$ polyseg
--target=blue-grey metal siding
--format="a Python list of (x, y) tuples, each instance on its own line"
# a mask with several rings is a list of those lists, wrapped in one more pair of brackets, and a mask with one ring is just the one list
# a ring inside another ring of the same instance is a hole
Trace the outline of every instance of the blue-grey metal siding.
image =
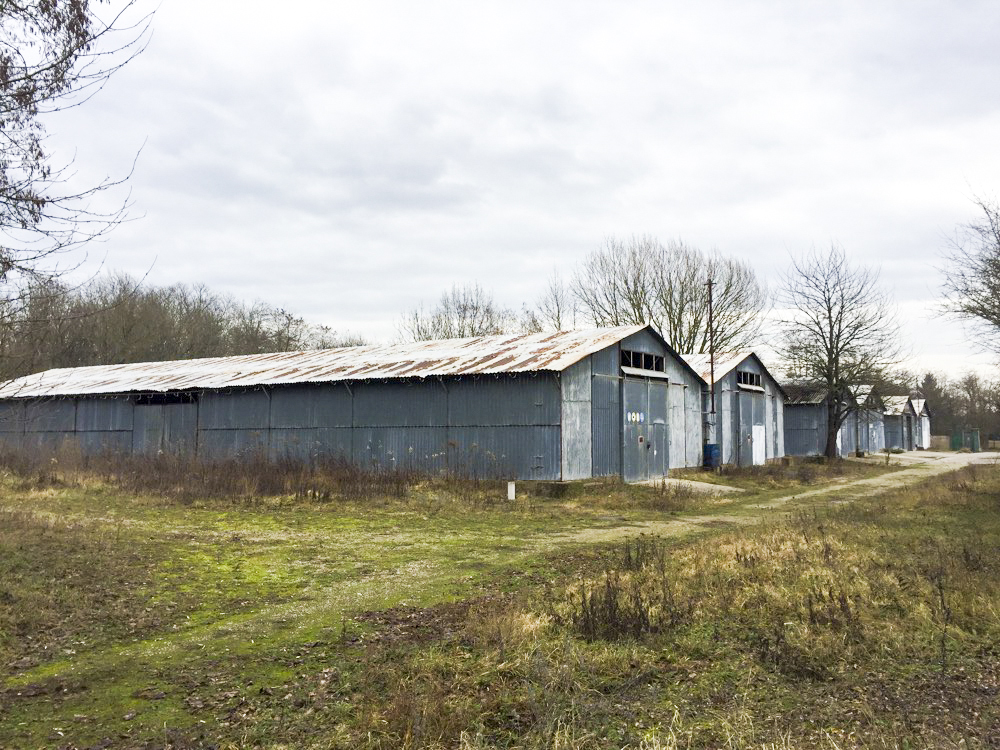
[(353, 429), (349, 427), (334, 427), (330, 428), (273, 428), (270, 432), (270, 446), (269, 457), (271, 461), (292, 460), (312, 464), (322, 460), (345, 461), (352, 461), (352, 439)]
[(392, 470), (399, 469), (417, 469), (434, 472), (448, 469), (447, 456), (449, 428), (443, 425), (430, 427), (356, 427), (352, 432), (352, 455), (355, 462), (368, 468)]
[(25, 406), (25, 432), (74, 432), (76, 424), (76, 401), (72, 399), (55, 399), (53, 400), (29, 401)]
[[(86, 453), (110, 452), (143, 455), (173, 453), (217, 460), (230, 458), (315, 461), (340, 458), (375, 468), (408, 468), (480, 476), (557, 480), (573, 476), (621, 474), (624, 409), (618, 344), (597, 352), (561, 373), (547, 372), (324, 384), (297, 384), (147, 396), (85, 396), (0, 403), (0, 444), (50, 451), (69, 444)], [(670, 465), (690, 465), (692, 452), (700, 464), (700, 386), (672, 361), (671, 380), (646, 383), (663, 398), (649, 411), (657, 427), (649, 436), (656, 454), (651, 471), (658, 475)], [(655, 336), (643, 331), (627, 340), (629, 348), (672, 357)], [(692, 425), (698, 428), (697, 436), (687, 435)]]
[(439, 380), (411, 383), (369, 383), (354, 387), (354, 427), (427, 427), (448, 425), (448, 394)]
[(621, 379), (613, 375), (596, 372), (593, 377), (592, 392), (592, 420), (593, 470), (594, 476), (620, 475), (621, 471), (621, 457), (623, 413), (620, 402)]
[(80, 451), (86, 455), (109, 454), (128, 455), (132, 453), (132, 430), (122, 431), (101, 430), (103, 431), (84, 431), (76, 432), (74, 436)]
[(825, 404), (785, 404), (784, 411), (784, 427), (785, 449), (786, 455), (806, 456), (811, 455), (822, 455), (825, 449), (827, 415)]
[(16, 434), (23, 433), (25, 429), (25, 402), (0, 402), (0, 434)]
[(560, 425), (560, 396), (558, 382), (552, 375), (542, 374), (537, 376), (471, 378), (445, 382), (442, 391), (447, 390), (448, 408), (448, 423), (453, 426)]
[(265, 430), (269, 427), (270, 415), (270, 397), (268, 391), (260, 389), (208, 392), (201, 395), (198, 413), (198, 427), (200, 431), (215, 430)]
[(133, 427), (133, 412), (134, 404), (133, 400), (125, 397), (78, 400), (75, 416), (75, 431), (80, 432), (121, 431), (131, 431)]
[(270, 410), (270, 428), (318, 428), (351, 427), (353, 423), (353, 399), (348, 386), (341, 384), (329, 384), (327, 385), (308, 385), (283, 387), (271, 389)]
[(552, 480), (560, 479), (560, 430), (558, 426), (509, 426), (484, 429), (477, 427), (455, 427), (450, 430), (451, 439), (448, 444), (450, 469), (459, 475), (486, 477), (494, 476)]

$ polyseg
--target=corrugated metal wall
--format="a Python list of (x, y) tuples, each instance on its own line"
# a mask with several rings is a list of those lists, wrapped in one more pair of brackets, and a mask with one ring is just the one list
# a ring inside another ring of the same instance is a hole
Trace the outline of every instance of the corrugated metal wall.
[(825, 449), (827, 416), (825, 405), (803, 404), (785, 404), (784, 411), (784, 444), (785, 454), (797, 456), (822, 455)]
[(621, 474), (621, 458), (623, 411), (621, 407), (621, 382), (618, 347), (614, 346), (592, 355), (591, 359), (592, 377), (592, 470), (594, 476), (612, 476)]
[[(785, 455), (784, 421), (784, 398), (777, 385), (753, 357), (749, 358), (715, 382), (717, 438), (720, 445), (721, 463), (745, 466), (753, 463), (754, 448), (753, 441), (753, 426), (763, 427), (764, 439), (763, 450), (757, 445), (757, 455), (766, 461)], [(737, 370), (761, 374), (764, 391), (740, 388), (737, 378)]]
[[(664, 356), (664, 373), (669, 381), (669, 423), (667, 430), (669, 468), (701, 466), (704, 437), (702, 402), (702, 381), (664, 348), (656, 338), (647, 331), (641, 331), (622, 340), (616, 351), (623, 349), (653, 353)], [(624, 409), (619, 406), (619, 419), (624, 419)]]
[(561, 425), (561, 455), (562, 459), (561, 474), (564, 480), (585, 478), (593, 476), (592, 381), (591, 358), (587, 357), (561, 373)]
[[(473, 377), (411, 382), (367, 382), (351, 384), (301, 385), (188, 394), (172, 398), (170, 393), (149, 397), (87, 397), (0, 403), (0, 441), (5, 447), (52, 451), (71, 448), (86, 453), (119, 453), (149, 455), (165, 452), (215, 459), (263, 457), (273, 460), (288, 458), (310, 462), (326, 457), (342, 458), (375, 468), (411, 468), (434, 472), (448, 470), (462, 474), (533, 479), (561, 478), (561, 378), (552, 372), (526, 375)], [(591, 428), (588, 418), (572, 428), (582, 435), (589, 464)], [(589, 398), (589, 363), (580, 390)]]
[(900, 450), (909, 451), (914, 450), (914, 442), (915, 420), (911, 414), (904, 414), (900, 415), (888, 415), (884, 416), (885, 432), (885, 446), (892, 450)]
[(885, 445), (890, 450), (896, 450), (903, 449), (903, 439), (902, 416), (896, 415), (887, 415), (884, 417), (885, 433)]

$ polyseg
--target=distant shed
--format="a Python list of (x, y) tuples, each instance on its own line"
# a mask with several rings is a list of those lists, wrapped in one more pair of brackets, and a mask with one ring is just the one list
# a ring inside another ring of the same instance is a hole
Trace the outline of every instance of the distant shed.
[(331, 457), (374, 468), (404, 468), (479, 476), (553, 480), (618, 475), (630, 481), (666, 475), (668, 468), (701, 465), (701, 395), (704, 382), (649, 325), (514, 336), (500, 336), (261, 355), (49, 370), (0, 385), (0, 446), (8, 450), (55, 451), (69, 445), (87, 455), (105, 452), (136, 455), (170, 453), (210, 460), (245, 458), (313, 462)]
[(876, 453), (883, 451), (885, 447), (884, 406), (878, 395), (870, 388), (860, 388), (855, 397), (857, 407), (848, 414), (841, 428), (838, 438), (842, 456)]
[[(759, 357), (753, 351), (717, 355), (714, 368), (715, 386), (715, 441), (720, 445), (720, 463), (741, 466), (760, 465), (785, 455), (784, 438), (784, 390), (771, 375)], [(684, 354), (684, 358), (706, 382), (710, 382), (711, 366), (709, 354)], [(710, 412), (710, 406), (706, 403), (705, 412)], [(713, 438), (706, 435), (706, 441), (711, 442)]]
[(915, 430), (917, 426), (917, 415), (909, 396), (887, 396), (883, 399), (885, 406), (884, 416), (885, 430), (885, 445), (888, 450), (896, 450), (911, 451), (915, 449)]
[[(787, 383), (783, 384), (787, 396), (785, 407), (785, 442), (787, 455), (825, 455), (828, 418), (828, 404), (825, 388), (815, 383)], [(837, 434), (837, 454), (843, 458), (860, 452), (869, 453), (884, 451), (885, 441), (885, 432), (882, 401), (870, 387), (861, 387), (853, 398), (856, 403), (848, 413)]]
[(920, 397), (911, 397), (911, 403), (916, 416), (915, 437), (915, 449), (922, 450), (927, 450), (931, 449), (931, 415), (925, 398)]
[(797, 456), (824, 455), (826, 446), (826, 432), (828, 419), (825, 390), (819, 386), (806, 383), (786, 382), (781, 385), (786, 395), (784, 405), (784, 446), (786, 455)]

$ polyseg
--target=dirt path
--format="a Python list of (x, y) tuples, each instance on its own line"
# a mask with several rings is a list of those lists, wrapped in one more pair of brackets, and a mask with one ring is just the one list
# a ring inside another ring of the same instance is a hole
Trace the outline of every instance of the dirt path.
[(819, 499), (828, 494), (834, 502), (846, 502), (917, 484), (935, 476), (960, 469), (971, 464), (1000, 464), (1000, 452), (991, 452), (974, 454), (921, 451), (894, 455), (891, 461), (909, 468), (869, 478), (836, 482), (815, 489), (791, 493), (759, 503), (747, 503), (736, 509), (726, 508), (725, 512), (672, 519), (641, 522), (611, 528), (587, 529), (567, 534), (553, 535), (552, 541), (594, 543), (612, 541), (642, 533), (677, 538), (722, 525), (746, 525), (758, 522), (769, 512), (805, 499)]

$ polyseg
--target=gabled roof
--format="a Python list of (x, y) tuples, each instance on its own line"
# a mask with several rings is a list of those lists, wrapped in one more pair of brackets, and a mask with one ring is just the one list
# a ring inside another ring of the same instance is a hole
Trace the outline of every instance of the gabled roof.
[[(715, 354), (714, 371), (716, 383), (723, 378), (749, 358), (753, 358), (783, 394), (787, 396), (783, 386), (771, 374), (758, 355), (752, 351), (744, 351), (740, 352), (720, 353)], [(711, 356), (706, 353), (691, 353), (680, 355), (684, 360), (707, 384), (710, 380), (711, 374)]]
[(781, 385), (786, 395), (785, 406), (794, 405), (816, 405), (825, 403), (827, 395), (824, 387), (815, 383), (801, 382), (786, 382)]
[(494, 336), (256, 355), (55, 369), (19, 378), (0, 385), (0, 398), (27, 398), (71, 395), (160, 392), (268, 385), (467, 375), (480, 375), (542, 371), (562, 371), (588, 356), (647, 328), (661, 342), (662, 338), (652, 327), (638, 325), (522, 335)]
[(901, 415), (909, 409), (913, 409), (909, 396), (884, 396), (883, 401), (885, 408), (885, 415), (892, 416), (896, 416)]
[(923, 415), (926, 416), (930, 416), (930, 413), (926, 405), (926, 399), (921, 398), (911, 397), (911, 402), (915, 413), (919, 416)]
[[(721, 379), (754, 353), (747, 351), (743, 352), (721, 353), (716, 353), (714, 369), (716, 381)], [(686, 353), (681, 355), (688, 364), (707, 382), (710, 376), (710, 355), (706, 353)]]

